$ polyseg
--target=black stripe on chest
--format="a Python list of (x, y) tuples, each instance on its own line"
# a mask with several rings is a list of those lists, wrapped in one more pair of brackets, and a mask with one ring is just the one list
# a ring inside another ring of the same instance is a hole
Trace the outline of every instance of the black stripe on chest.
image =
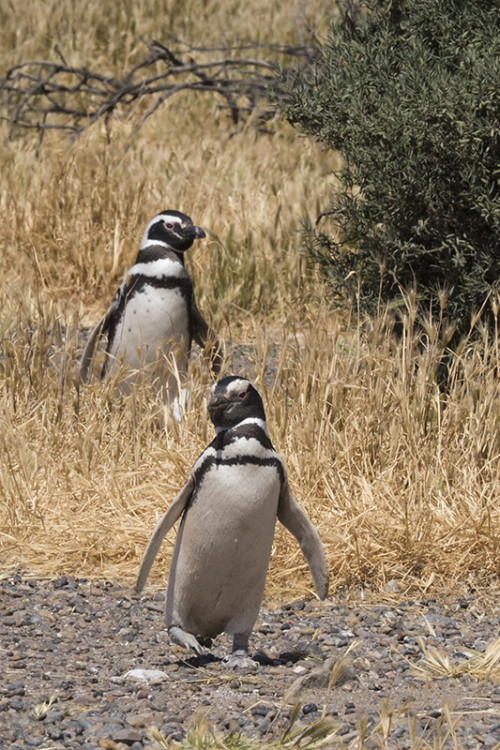
[[(258, 467), (270, 467), (275, 468), (279, 476), (280, 486), (284, 484), (286, 478), (282, 461), (274, 449), (267, 433), (258, 424), (249, 424), (222, 431), (218, 434), (206, 450), (214, 449), (215, 454), (208, 455), (195, 472), (194, 478), (195, 482), (195, 488), (192, 494), (190, 504), (194, 501), (204, 478), (208, 471), (215, 467), (247, 466), (252, 465)], [(253, 439), (258, 441), (263, 447), (272, 452), (270, 456), (260, 456), (249, 453), (243, 453), (238, 456), (223, 457), (223, 448), (241, 439), (242, 438)]]
[(191, 319), (191, 314), (193, 291), (192, 280), (188, 277), (163, 276), (159, 277), (138, 274), (131, 276), (127, 284), (117, 299), (117, 305), (109, 325), (108, 342), (108, 352), (112, 347), (117, 328), (122, 319), (127, 304), (136, 296), (144, 292), (145, 288), (162, 289), (175, 289), (179, 290), (186, 301), (186, 305), (188, 318), (189, 342), (191, 342), (193, 335), (193, 322)]
[(120, 304), (123, 309), (130, 299), (139, 294), (147, 287), (158, 289), (179, 289), (185, 298), (189, 300), (192, 294), (192, 283), (190, 278), (186, 276), (181, 277), (171, 276), (160, 276), (160, 277), (138, 274), (131, 277), (123, 292)]

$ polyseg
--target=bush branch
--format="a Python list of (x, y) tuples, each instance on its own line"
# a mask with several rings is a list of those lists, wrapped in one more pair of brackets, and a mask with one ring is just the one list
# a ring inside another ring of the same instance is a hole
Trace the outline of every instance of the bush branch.
[[(65, 131), (75, 138), (98, 120), (127, 117), (139, 101), (144, 104), (131, 136), (170, 98), (182, 91), (209, 93), (217, 96), (221, 101), (220, 108), (227, 110), (234, 126), (238, 125), (252, 114), (256, 114), (259, 126), (278, 113), (280, 97), (285, 96), (279, 88), (277, 74), (283, 60), (301, 60), (307, 68), (316, 57), (318, 49), (314, 42), (309, 46), (261, 45), (253, 42), (225, 48), (186, 48), (175, 50), (155, 40), (149, 40), (145, 57), (121, 78), (105, 75), (87, 67), (75, 67), (67, 64), (61, 50), (55, 49), (59, 61), (30, 60), (14, 65), (0, 81), (0, 118), (7, 121), (9, 138), (23, 129), (37, 129), (42, 140), (45, 132), (53, 129)], [(262, 53), (266, 53), (266, 59), (259, 59)]]

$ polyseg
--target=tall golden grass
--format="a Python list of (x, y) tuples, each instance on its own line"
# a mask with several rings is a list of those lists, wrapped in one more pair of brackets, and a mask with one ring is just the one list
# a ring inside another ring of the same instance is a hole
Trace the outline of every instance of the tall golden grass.
[[(21, 569), (33, 575), (67, 574), (132, 582), (154, 522), (182, 485), (193, 462), (213, 435), (204, 407), (210, 375), (201, 359), (195, 356), (190, 376), (192, 399), (183, 424), (166, 432), (150, 411), (150, 395), (144, 390), (117, 404), (106, 382), (80, 389), (77, 380), (77, 341), (72, 332), (97, 321), (135, 255), (145, 225), (156, 212), (167, 207), (183, 210), (207, 230), (208, 238), (188, 255), (199, 305), (227, 345), (227, 370), (251, 375), (264, 396), (272, 439), (285, 460), (294, 492), (319, 528), (331, 568), (333, 590), (359, 584), (408, 592), (494, 584), (499, 572), (500, 513), (498, 339), (484, 332), (480, 342), (466, 341), (453, 359), (449, 393), (441, 395), (435, 373), (444, 346), (435, 321), (425, 321), (430, 344), (423, 350), (416, 335), (414, 299), (407, 297), (403, 337), (394, 340), (387, 311), (370, 320), (330, 310), (321, 278), (301, 252), (300, 219), (326, 209), (339, 159), (277, 121), (274, 136), (258, 135), (250, 125), (236, 132), (217, 112), (214, 100), (184, 95), (156, 112), (125, 150), (135, 117), (96, 126), (70, 146), (58, 132), (47, 137), (37, 159), (35, 139), (29, 133), (6, 143), (0, 155), (1, 249), (4, 270), (0, 281), (2, 353), (0, 364), (2, 431), (0, 438), (0, 559), (3, 570)], [(56, 43), (70, 63), (94, 65), (115, 74), (142, 53), (140, 37), (176, 35), (198, 45), (243, 38), (292, 43), (307, 25), (323, 30), (332, 4), (318, 1), (305, 5), (252, 0), (247, 3), (165, 3), (149, 0), (119, 3), (92, 0), (84, 5), (65, 2), (18, 4), (0, 23), (0, 60), (3, 67), (27, 58), (53, 58)], [(278, 528), (267, 594), (295, 598), (310, 589), (310, 579), (295, 541)], [(153, 570), (152, 582), (164, 582), (173, 540), (171, 534)]]

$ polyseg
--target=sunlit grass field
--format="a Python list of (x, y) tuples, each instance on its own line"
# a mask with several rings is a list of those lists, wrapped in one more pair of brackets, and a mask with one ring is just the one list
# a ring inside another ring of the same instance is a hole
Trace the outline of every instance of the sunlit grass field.
[[(303, 253), (300, 220), (326, 210), (341, 160), (279, 121), (273, 122), (274, 135), (259, 134), (251, 123), (236, 129), (210, 96), (192, 93), (174, 97), (149, 120), (125, 148), (141, 108), (93, 127), (72, 144), (58, 131), (46, 136), (40, 150), (36, 133), (28, 132), (4, 142), (0, 153), (1, 257), (0, 466), (0, 559), (3, 571), (21, 570), (31, 576), (71, 575), (132, 583), (143, 551), (156, 520), (181, 487), (193, 462), (213, 436), (205, 405), (211, 375), (201, 357), (195, 355), (190, 377), (191, 403), (183, 423), (168, 430), (151, 414), (151, 395), (142, 389), (120, 403), (113, 399), (109, 383), (78, 386), (76, 329), (96, 323), (135, 257), (145, 225), (159, 211), (168, 207), (186, 212), (207, 231), (207, 239), (193, 247), (187, 261), (201, 310), (226, 344), (226, 371), (251, 375), (264, 397), (272, 440), (285, 460), (292, 488), (320, 531), (331, 567), (331, 592), (359, 586), (401, 597), (434, 592), (496, 589), (500, 563), (500, 473), (498, 339), (484, 332), (477, 343), (467, 339), (452, 360), (448, 393), (440, 393), (435, 373), (446, 342), (439, 340), (437, 321), (425, 321), (429, 346), (419, 347), (411, 294), (403, 310), (404, 334), (398, 341), (390, 333), (390, 313), (365, 321), (357, 313), (332, 310), (322, 278)], [(33, 2), (0, 11), (0, 62), (2, 70), (25, 59), (55, 59), (56, 44), (69, 62), (117, 75), (144, 55), (144, 40), (177, 38), (201, 46), (244, 39), (288, 43), (305, 40), (310, 29), (325, 34), (331, 2), (164, 3), (148, 0), (129, 2)], [(278, 527), (268, 583), (267, 595), (281, 600), (307, 595), (313, 586), (295, 540)], [(174, 537), (170, 534), (152, 571), (151, 583), (164, 585)]]

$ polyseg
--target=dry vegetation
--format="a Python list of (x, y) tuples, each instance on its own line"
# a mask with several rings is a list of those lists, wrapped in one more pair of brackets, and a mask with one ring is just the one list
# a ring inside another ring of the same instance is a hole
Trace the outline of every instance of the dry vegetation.
[[(209, 377), (204, 363), (194, 359), (190, 412), (179, 428), (167, 434), (151, 415), (148, 393), (140, 392), (121, 404), (113, 403), (107, 383), (80, 390), (76, 378), (76, 340), (70, 336), (61, 340), (61, 325), (72, 330), (96, 321), (134, 258), (144, 226), (159, 209), (182, 209), (207, 230), (208, 239), (193, 250), (189, 259), (200, 307), (228, 345), (227, 369), (246, 367), (264, 395), (273, 442), (285, 458), (294, 492), (316, 523), (326, 546), (332, 574), (332, 589), (363, 583), (377, 590), (396, 580), (401, 591), (493, 585), (499, 574), (500, 511), (498, 341), (484, 334), (481, 344), (465, 342), (454, 360), (449, 393), (440, 396), (435, 369), (443, 350), (434, 321), (428, 321), (429, 347), (423, 352), (414, 333), (412, 299), (407, 300), (404, 337), (396, 342), (388, 333), (386, 313), (368, 322), (329, 310), (320, 278), (300, 253), (300, 217), (315, 217), (324, 207), (339, 162), (281, 122), (274, 123), (275, 136), (257, 134), (250, 124), (236, 132), (213, 99), (192, 94), (174, 98), (144, 125), (128, 150), (124, 148), (138, 114), (95, 126), (71, 146), (58, 133), (47, 136), (37, 159), (37, 141), (28, 133), (6, 143), (0, 156), (0, 197), (3, 220), (2, 239), (0, 400), (4, 424), (0, 441), (0, 559), (4, 570), (21, 569), (33, 575), (70, 574), (132, 582), (154, 521), (180, 488), (192, 463), (212, 436), (203, 406)], [(143, 54), (142, 38), (168, 39), (170, 32), (190, 43), (217, 44), (237, 37), (292, 44), (309, 26), (323, 32), (331, 3), (205, 2), (164, 3), (54, 0), (46, 3), (23, 2), (0, 19), (0, 61), (3, 68), (25, 59), (54, 59), (56, 44), (70, 62), (117, 72)], [(288, 598), (303, 595), (311, 583), (295, 542), (278, 529), (267, 593)], [(164, 581), (172, 544), (166, 543), (151, 580)]]

